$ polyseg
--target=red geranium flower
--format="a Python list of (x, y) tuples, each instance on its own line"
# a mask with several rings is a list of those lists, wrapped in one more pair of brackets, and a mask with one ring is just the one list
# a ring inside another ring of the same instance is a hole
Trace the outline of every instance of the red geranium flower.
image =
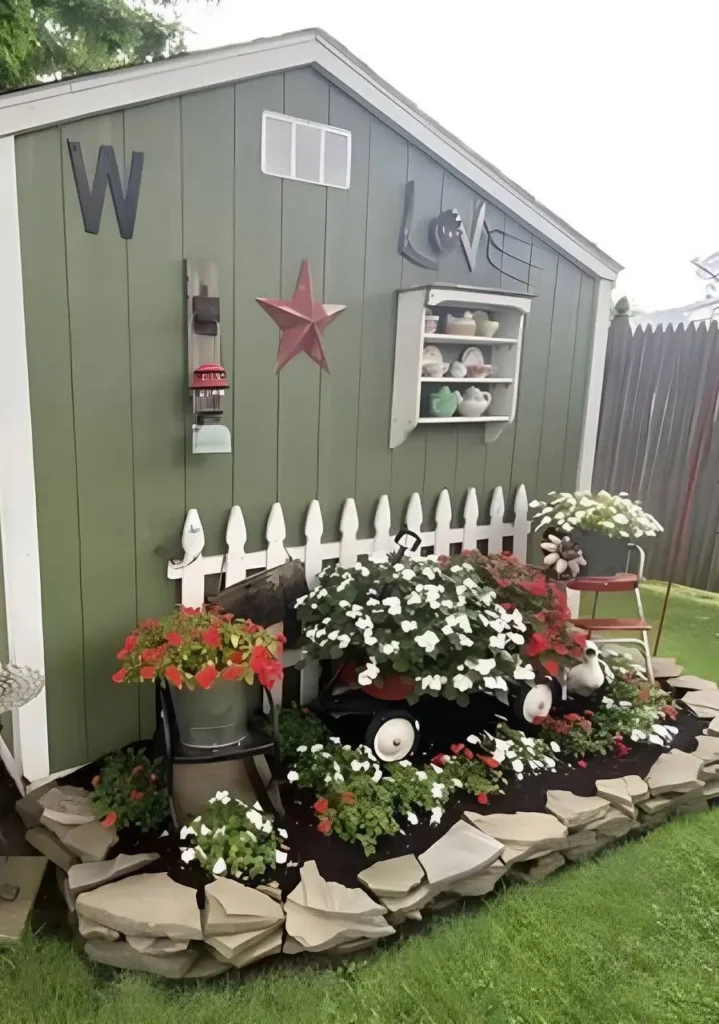
[(450, 745), (450, 749), (453, 755), (458, 755), (464, 748), (464, 743), (456, 743)]
[(323, 814), (327, 811), (329, 807), (329, 803), (327, 799), (321, 796), (313, 805), (313, 809), (318, 815)]
[(105, 827), (110, 827), (114, 826), (117, 821), (117, 814), (115, 811), (111, 811), (101, 820), (101, 825)]
[(559, 674), (559, 665), (554, 659), (548, 659), (543, 661), (544, 668), (546, 669), (549, 674), (555, 677)]
[(594, 711), (590, 710), (586, 710), (584, 713), (586, 717), (590, 718), (594, 716)]
[(246, 620), (245, 625), (245, 631), (250, 634), (253, 634), (259, 631), (261, 627), (256, 624), (250, 620)]
[(131, 772), (131, 776), (135, 776), (141, 772), (143, 770), (141, 765), (137, 765), (132, 768)]
[(257, 676), (261, 685), (268, 689), (283, 678), (283, 670), (281, 662), (274, 658), (267, 648), (257, 643), (252, 650), (249, 663), (252, 670)]
[(154, 678), (156, 671), (154, 667), (148, 666), (143, 666), (140, 670), (140, 678), (148, 680)]
[(580, 721), (580, 716), (576, 713), (569, 713), (564, 715), (564, 719), (569, 722), (576, 722)]
[(135, 801), (138, 801), (143, 799), (145, 795), (143, 791), (139, 790), (132, 790), (130, 794), (130, 798)]
[(195, 673), (195, 680), (200, 687), (204, 689), (209, 689), (219, 673), (217, 667), (213, 664), (207, 665), (199, 671)]
[(525, 652), (528, 657), (535, 657), (545, 651), (549, 648), (549, 642), (545, 633), (539, 632), (534, 632), (525, 646)]
[(111, 678), (114, 683), (121, 683), (125, 682), (126, 672), (125, 668), (122, 668), (113, 674)]
[(540, 726), (548, 723), (549, 716), (537, 716), (532, 720), (532, 724), (536, 726)]
[(431, 759), (431, 763), (439, 767), (444, 767), (449, 760), (449, 755), (442, 753), (438, 753)]
[(464, 757), (470, 760), (474, 760), (474, 753), (469, 749), (465, 747), (461, 752)]
[(490, 756), (484, 755), (477, 755), (478, 760), (482, 761), (486, 766), (492, 769), (496, 769), (500, 768), (500, 763), (494, 758)]
[(183, 638), (180, 634), (175, 631), (171, 631), (166, 634), (166, 638), (169, 644), (176, 646), (181, 646), (183, 642)]
[(577, 762), (577, 766), (581, 768), (586, 768), (587, 766), (587, 762), (583, 760), (578, 760)]
[(355, 803), (355, 797), (350, 791), (346, 791), (341, 794), (342, 803), (350, 806)]
[(665, 715), (674, 721), (678, 717), (678, 713), (677, 709), (670, 705), (666, 705), (662, 709)]
[(567, 647), (562, 643), (554, 641), (552, 645), (553, 651), (561, 656), (568, 656), (569, 652)]
[(489, 796), (485, 793), (479, 793), (476, 798), (477, 802), (482, 805), (487, 805), (489, 802)]
[(138, 641), (136, 635), (130, 634), (126, 639), (125, 643), (124, 648), (127, 652), (132, 652), (136, 648)]
[(229, 656), (228, 660), (233, 663), (238, 664), (242, 663), (247, 659), (244, 653), (237, 651), (232, 651)]
[(217, 627), (210, 627), (203, 632), (201, 636), (203, 643), (207, 646), (215, 648), (219, 647), (221, 644), (221, 635)]
[(330, 834), (332, 830), (332, 824), (331, 820), (327, 818), (328, 819), (322, 819), (317, 825), (317, 830), (324, 835)]
[(181, 605), (180, 610), (183, 615), (190, 616), (194, 616), (200, 614), (202, 610), (200, 607), (194, 608), (182, 606)]
[(91, 781), (91, 785), (95, 790), (99, 785), (101, 781), (101, 776), (99, 775), (95, 775)]
[(233, 664), (226, 667), (222, 673), (222, 678), (225, 680), (233, 680), (244, 677), (245, 672), (245, 668), (240, 665)]
[(147, 618), (140, 623), (139, 628), (144, 630), (154, 628), (158, 626), (159, 624), (158, 620), (153, 618)]
[(167, 680), (178, 689), (182, 688), (184, 680), (183, 676), (179, 669), (176, 666), (172, 665), (165, 669), (164, 675)]

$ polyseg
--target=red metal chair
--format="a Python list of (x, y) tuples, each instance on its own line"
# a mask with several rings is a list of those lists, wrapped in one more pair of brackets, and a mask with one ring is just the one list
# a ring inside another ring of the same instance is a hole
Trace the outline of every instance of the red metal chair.
[[(653, 683), (652, 657), (649, 642), (650, 625), (645, 619), (639, 586), (642, 581), (645, 561), (645, 554), (642, 548), (634, 544), (629, 544), (630, 548), (638, 554), (637, 573), (626, 572), (610, 577), (579, 577), (566, 583), (567, 589), (584, 593), (594, 593), (594, 599), (591, 617), (581, 617), (572, 619), (573, 624), (587, 632), (597, 645), (625, 646), (638, 646), (643, 653), (648, 679)], [(605, 593), (634, 592), (637, 612), (637, 618), (600, 618), (596, 616), (599, 597)], [(600, 632), (623, 633), (639, 633), (641, 636), (614, 636), (610, 638), (599, 639), (593, 635)]]

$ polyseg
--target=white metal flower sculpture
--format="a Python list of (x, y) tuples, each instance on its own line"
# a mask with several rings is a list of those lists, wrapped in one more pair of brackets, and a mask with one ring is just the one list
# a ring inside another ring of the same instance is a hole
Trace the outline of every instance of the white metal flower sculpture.
[(556, 573), (559, 578), (569, 572), (573, 578), (579, 574), (580, 568), (587, 565), (580, 547), (567, 536), (562, 537), (549, 533), (540, 548), (545, 552), (544, 565)]
[(9, 664), (4, 667), (0, 667), (0, 713), (25, 705), (40, 693), (44, 685), (44, 677), (42, 673), (26, 666), (20, 666)]

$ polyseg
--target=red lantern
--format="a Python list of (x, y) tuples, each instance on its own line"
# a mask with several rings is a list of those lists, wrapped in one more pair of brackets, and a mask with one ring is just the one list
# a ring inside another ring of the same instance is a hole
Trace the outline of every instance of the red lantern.
[(198, 422), (217, 422), (222, 414), (225, 391), (229, 389), (226, 371), (220, 364), (207, 363), (199, 366), (193, 371), (190, 389), (193, 401), (193, 410)]

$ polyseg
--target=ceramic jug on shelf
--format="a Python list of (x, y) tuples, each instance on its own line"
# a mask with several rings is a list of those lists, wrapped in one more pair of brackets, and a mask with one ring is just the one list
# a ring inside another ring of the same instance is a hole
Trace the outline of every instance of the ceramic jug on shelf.
[(461, 392), (451, 390), (448, 386), (444, 386), (437, 391), (429, 395), (430, 412), (433, 417), (438, 417), (447, 418), (453, 416), (457, 410), (461, 399)]
[(481, 391), (478, 387), (471, 386), (465, 390), (458, 406), (459, 415), (469, 418), (478, 418), (484, 415), (491, 402), (492, 398), (491, 394), (486, 391)]

